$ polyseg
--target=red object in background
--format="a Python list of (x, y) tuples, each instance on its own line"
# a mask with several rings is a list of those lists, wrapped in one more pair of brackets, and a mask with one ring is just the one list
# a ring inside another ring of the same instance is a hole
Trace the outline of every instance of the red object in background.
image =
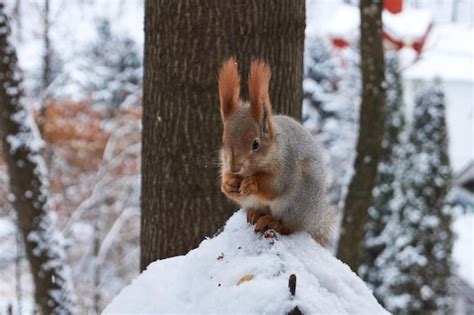
[[(407, 42), (400, 34), (401, 38), (390, 34), (384, 26), (383, 36), (386, 43), (389, 43), (390, 49), (399, 50), (406, 46), (410, 46), (416, 51), (417, 55), (421, 54), (428, 35), (432, 27), (432, 22), (427, 27), (425, 34), (421, 38), (416, 39), (412, 42)], [(384, 0), (384, 9), (394, 14), (402, 13), (403, 7), (403, 0)], [(336, 36), (331, 38), (333, 47), (337, 49), (342, 49), (348, 47), (350, 43), (348, 38), (341, 35)]]
[(428, 29), (422, 38), (413, 44), (413, 48), (417, 51), (418, 55), (420, 55), (423, 49), (424, 45), (433, 25), (431, 22)]
[(334, 47), (339, 48), (344, 48), (348, 46), (350, 46), (349, 45), (348, 41), (343, 38), (332, 38), (332, 43)]
[(391, 13), (396, 14), (401, 12), (403, 7), (403, 0), (384, 0), (384, 8), (391, 12)]

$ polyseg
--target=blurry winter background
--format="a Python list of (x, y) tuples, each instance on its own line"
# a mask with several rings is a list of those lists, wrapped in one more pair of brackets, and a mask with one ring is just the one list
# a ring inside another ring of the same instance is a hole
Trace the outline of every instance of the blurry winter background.
[[(46, 144), (46, 158), (52, 206), (66, 240), (66, 248), (82, 313), (101, 311), (114, 296), (139, 273), (139, 222), (142, 62), (144, 36), (143, 31), (143, 4), (141, 0), (8, 0), (6, 3), (21, 67), (24, 72), (26, 93)], [(404, 0), (400, 11), (396, 4), (383, 12), (383, 19), (386, 53), (387, 109), (388, 131), (384, 137), (384, 156), (379, 171), (382, 175), (374, 192), (374, 206), (366, 232), (364, 263), (359, 272), (383, 305), (394, 311), (405, 309), (417, 300), (409, 291), (423, 281), (419, 268), (428, 264), (445, 268), (449, 283), (448, 291), (458, 314), (474, 313), (474, 2), (470, 0)], [(358, 43), (359, 12), (356, 0), (307, 0), (307, 17), (303, 117), (305, 124), (323, 144), (330, 171), (330, 198), (333, 207), (340, 209), (350, 177), (357, 135), (361, 84)], [(5, 314), (10, 307), (18, 314), (31, 314), (33, 305), (33, 285), (8, 194), (6, 167), (0, 154), (0, 314)], [(448, 198), (439, 212), (430, 211), (431, 192), (416, 194), (418, 187), (434, 192), (450, 187)], [(436, 279), (431, 279), (433, 287), (425, 285), (419, 293), (424, 300), (435, 300), (442, 308), (448, 296), (437, 296)], [(422, 248), (435, 247), (436, 257), (430, 257)], [(435, 141), (437, 149), (433, 150), (430, 141)], [(443, 152), (443, 144), (447, 141), (447, 152)], [(415, 240), (422, 247), (411, 246)], [(411, 215), (400, 215), (402, 209)]]

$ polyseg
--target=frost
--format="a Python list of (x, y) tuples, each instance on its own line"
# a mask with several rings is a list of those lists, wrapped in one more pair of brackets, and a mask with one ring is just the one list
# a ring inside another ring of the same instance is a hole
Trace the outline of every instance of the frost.
[(8, 201), (12, 203), (15, 202), (16, 198), (14, 194), (10, 193), (9, 193), (7, 197)]
[(16, 134), (7, 136), (7, 141), (10, 146), (10, 154), (14, 155), (19, 148), (27, 148), (31, 152), (39, 152), (44, 147), (44, 143), (40, 135), (36, 125), (33, 119), (32, 113), (23, 109), (15, 112), (11, 117), (12, 121), (13, 121), (19, 124), (18, 132)]

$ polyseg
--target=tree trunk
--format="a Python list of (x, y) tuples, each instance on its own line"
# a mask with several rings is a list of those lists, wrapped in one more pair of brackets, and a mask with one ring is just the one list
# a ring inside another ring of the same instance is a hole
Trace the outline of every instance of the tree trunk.
[(363, 81), (359, 136), (357, 146), (357, 154), (354, 165), (354, 174), (351, 180), (345, 202), (345, 207), (337, 256), (355, 271), (359, 268), (363, 239), (364, 241), (364, 227), (366, 222), (368, 208), (372, 199), (372, 190), (375, 184), (377, 169), (381, 153), (381, 144), (384, 128), (384, 104), (385, 100), (384, 83), (384, 61), (382, 27), (381, 17), (383, 6), (383, 1), (369, 0), (360, 0), (361, 31), (360, 45), (362, 77)]
[[(141, 269), (154, 260), (186, 253), (206, 237), (213, 235), (231, 214), (231, 207), (220, 191), (217, 162), (217, 152), (221, 145), (221, 126), (216, 76), (223, 59), (233, 56), (237, 58), (243, 78), (247, 78), (251, 58), (262, 58), (271, 64), (273, 73), (270, 91), (274, 112), (287, 114), (299, 119), (301, 114), (305, 17), (305, 0), (247, 0), (241, 1), (219, 0), (200, 1), (196, 0), (183, 0), (165, 1), (147, 0), (145, 8), (144, 112), (143, 119)], [(242, 95), (247, 95), (246, 80), (242, 80)]]
[(30, 264), (35, 287), (35, 301), (43, 314), (70, 314), (75, 313), (75, 306), (69, 271), (66, 263), (64, 250), (59, 237), (59, 231), (55, 229), (54, 222), (47, 200), (47, 194), (44, 179), (44, 162), (40, 153), (42, 143), (32, 117), (26, 109), (22, 95), (21, 78), (17, 64), (16, 52), (9, 42), (10, 30), (4, 10), (4, 4), (0, 2), (0, 78), (0, 127), (2, 131), (2, 142), (9, 175), (10, 190), (14, 197), (13, 204), (17, 214), (17, 221), (23, 238), (27, 258)]
[(43, 128), (45, 123), (45, 119), (48, 96), (48, 88), (52, 81), (51, 65), (52, 53), (50, 38), (50, 0), (44, 0), (43, 19), (43, 48), (42, 69), (41, 90), (42, 94), (41, 107), (38, 117), (38, 126), (42, 134), (43, 132)]
[(43, 93), (45, 93), (52, 80), (51, 75), (51, 53), (52, 55), (51, 47), (49, 31), (50, 31), (50, 0), (45, 0), (44, 6), (43, 19), (43, 43), (44, 45), (42, 70), (42, 87)]
[(22, 25), (21, 6), (21, 0), (15, 0), (15, 3), (12, 14), (13, 16), (14, 21), (16, 25), (16, 29), (17, 39), (18, 42), (22, 42), (22, 32), (23, 30)]

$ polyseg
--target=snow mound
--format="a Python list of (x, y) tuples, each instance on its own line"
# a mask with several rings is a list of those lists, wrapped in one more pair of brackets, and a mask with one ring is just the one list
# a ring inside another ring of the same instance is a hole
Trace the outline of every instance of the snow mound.
[[(361, 314), (383, 314), (387, 313), (378, 303), (362, 280), (344, 264), (319, 245), (307, 233), (299, 233), (289, 236), (278, 235), (274, 238), (267, 238), (253, 232), (253, 227), (246, 223), (245, 212), (239, 211), (229, 219), (223, 232), (212, 239), (205, 239), (197, 249), (190, 251), (187, 255), (170, 258), (152, 263), (133, 283), (121, 291), (107, 307), (103, 314), (132, 313), (256, 313), (281, 314), (289, 312), (296, 306), (304, 313)], [(296, 293), (294, 297), (289, 293), (288, 280), (291, 274), (295, 274), (297, 278)]]

